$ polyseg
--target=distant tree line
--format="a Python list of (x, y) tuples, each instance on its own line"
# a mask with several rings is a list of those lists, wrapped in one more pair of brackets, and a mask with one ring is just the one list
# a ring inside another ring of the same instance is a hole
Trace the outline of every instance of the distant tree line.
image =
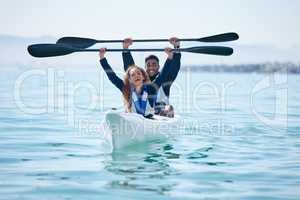
[(239, 73), (262, 73), (279, 72), (283, 73), (288, 72), (286, 73), (300, 74), (300, 65), (298, 64), (293, 63), (289, 62), (265, 62), (267, 63), (249, 64), (243, 64), (227, 65), (223, 64), (213, 65), (198, 65), (186, 66), (182, 67), (182, 71), (186, 71), (203, 72), (218, 72)]

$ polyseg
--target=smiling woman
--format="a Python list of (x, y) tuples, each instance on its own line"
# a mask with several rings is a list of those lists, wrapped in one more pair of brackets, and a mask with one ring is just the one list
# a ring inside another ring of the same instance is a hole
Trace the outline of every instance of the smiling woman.
[[(140, 114), (144, 114), (146, 113), (148, 97), (148, 92), (152, 92), (150, 91), (152, 90), (146, 91), (146, 86), (143, 85), (145, 84), (149, 84), (150, 82), (149, 76), (147, 74), (144, 69), (141, 68), (135, 65), (130, 67), (129, 67), (125, 73), (124, 80), (124, 85), (122, 90), (124, 99), (125, 107), (126, 111), (131, 113), (134, 109), (134, 111)], [(139, 95), (143, 98), (140, 98), (135, 94), (141, 94)], [(132, 101), (130, 100), (133, 100), (134, 105), (132, 105)], [(154, 94), (151, 95), (155, 95), (155, 91), (153, 89), (154, 93)], [(147, 112), (151, 112), (150, 110)], [(151, 101), (151, 99), (148, 100)]]
[(101, 48), (99, 52), (100, 62), (107, 75), (109, 79), (122, 93), (124, 99), (125, 107), (126, 112), (132, 112), (140, 114), (146, 117), (153, 117), (154, 113), (154, 109), (157, 93), (158, 88), (166, 81), (168, 75), (172, 69), (170, 64), (173, 57), (173, 53), (171, 48), (166, 48), (165, 51), (168, 56), (166, 63), (162, 71), (158, 77), (151, 83), (148, 75), (145, 70), (137, 66), (132, 66), (127, 69), (125, 75), (124, 80), (122, 80), (117, 76), (108, 63), (104, 56), (106, 52), (105, 48)]

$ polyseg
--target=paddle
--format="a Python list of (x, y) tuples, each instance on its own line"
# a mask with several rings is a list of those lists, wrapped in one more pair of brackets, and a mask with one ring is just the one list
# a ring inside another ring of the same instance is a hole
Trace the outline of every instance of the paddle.
[[(97, 40), (89, 38), (71, 37), (64, 37), (59, 39), (56, 43), (59, 44), (65, 44), (79, 48), (87, 48), (97, 43), (117, 43), (125, 41), (123, 40)], [(228, 32), (230, 33), (225, 33), (206, 37), (200, 38), (194, 38), (178, 39), (181, 41), (188, 41), (209, 42), (224, 42), (237, 40), (239, 38), (238, 34), (233, 32)], [(167, 39), (136, 39), (138, 40), (133, 40), (133, 42), (161, 42), (170, 41)]]
[[(49, 57), (67, 55), (76, 52), (96, 52), (100, 50), (98, 49), (82, 49), (66, 45), (60, 44), (36, 44), (28, 46), (28, 50), (29, 54), (35, 57)], [(233, 53), (233, 49), (229, 47), (217, 46), (202, 46), (200, 47), (183, 48), (177, 49), (173, 49), (173, 51), (187, 52), (194, 53), (206, 54), (217, 55), (228, 56), (232, 54)], [(106, 49), (107, 52), (133, 51), (137, 52), (154, 51), (164, 51), (164, 49)]]

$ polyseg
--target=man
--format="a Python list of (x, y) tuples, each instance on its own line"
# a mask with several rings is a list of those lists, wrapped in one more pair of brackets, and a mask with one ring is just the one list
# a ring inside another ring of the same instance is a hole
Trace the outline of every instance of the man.
[[(164, 67), (167, 65), (171, 65), (172, 69), (167, 78), (167, 79), (158, 90), (155, 106), (155, 114), (157, 114), (170, 117), (174, 117), (174, 111), (173, 107), (169, 103), (170, 89), (172, 84), (175, 80), (179, 72), (181, 63), (180, 62), (181, 56), (180, 52), (174, 52), (172, 59), (167, 59), (164, 65)], [(152, 82), (160, 75), (159, 69), (160, 69), (159, 61), (158, 57), (154, 55), (151, 55), (145, 58), (145, 68)], [(122, 54), (124, 66), (124, 70), (126, 71), (128, 67), (135, 64), (132, 56), (130, 52), (123, 52)], [(173, 37), (168, 40), (174, 47), (175, 49), (180, 47), (180, 43), (177, 37)], [(123, 43), (123, 48), (126, 49), (133, 43), (132, 39), (126, 38)]]

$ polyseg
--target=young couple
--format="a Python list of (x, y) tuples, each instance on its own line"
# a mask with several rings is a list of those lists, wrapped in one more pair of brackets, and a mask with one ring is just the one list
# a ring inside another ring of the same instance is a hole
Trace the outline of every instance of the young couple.
[[(174, 117), (174, 112), (173, 108), (169, 103), (170, 87), (176, 78), (180, 68), (180, 62), (181, 56), (180, 52), (173, 52), (172, 49), (167, 47), (165, 51), (167, 58), (161, 71), (159, 72), (160, 65), (159, 64), (159, 59), (154, 55), (150, 55), (145, 60), (145, 70), (142, 68), (135, 65), (132, 55), (129, 51), (124, 51), (122, 54), (125, 73), (123, 80), (118, 77), (109, 65), (105, 56), (106, 51), (104, 47), (99, 50), (100, 62), (109, 79), (122, 93), (126, 112), (134, 112), (142, 115), (145, 117), (151, 118), (155, 114), (171, 117)], [(177, 37), (173, 37), (168, 40), (175, 48), (179, 48), (180, 44)], [(132, 46), (132, 39), (128, 38), (123, 41), (123, 48), (127, 50), (131, 44)]]

